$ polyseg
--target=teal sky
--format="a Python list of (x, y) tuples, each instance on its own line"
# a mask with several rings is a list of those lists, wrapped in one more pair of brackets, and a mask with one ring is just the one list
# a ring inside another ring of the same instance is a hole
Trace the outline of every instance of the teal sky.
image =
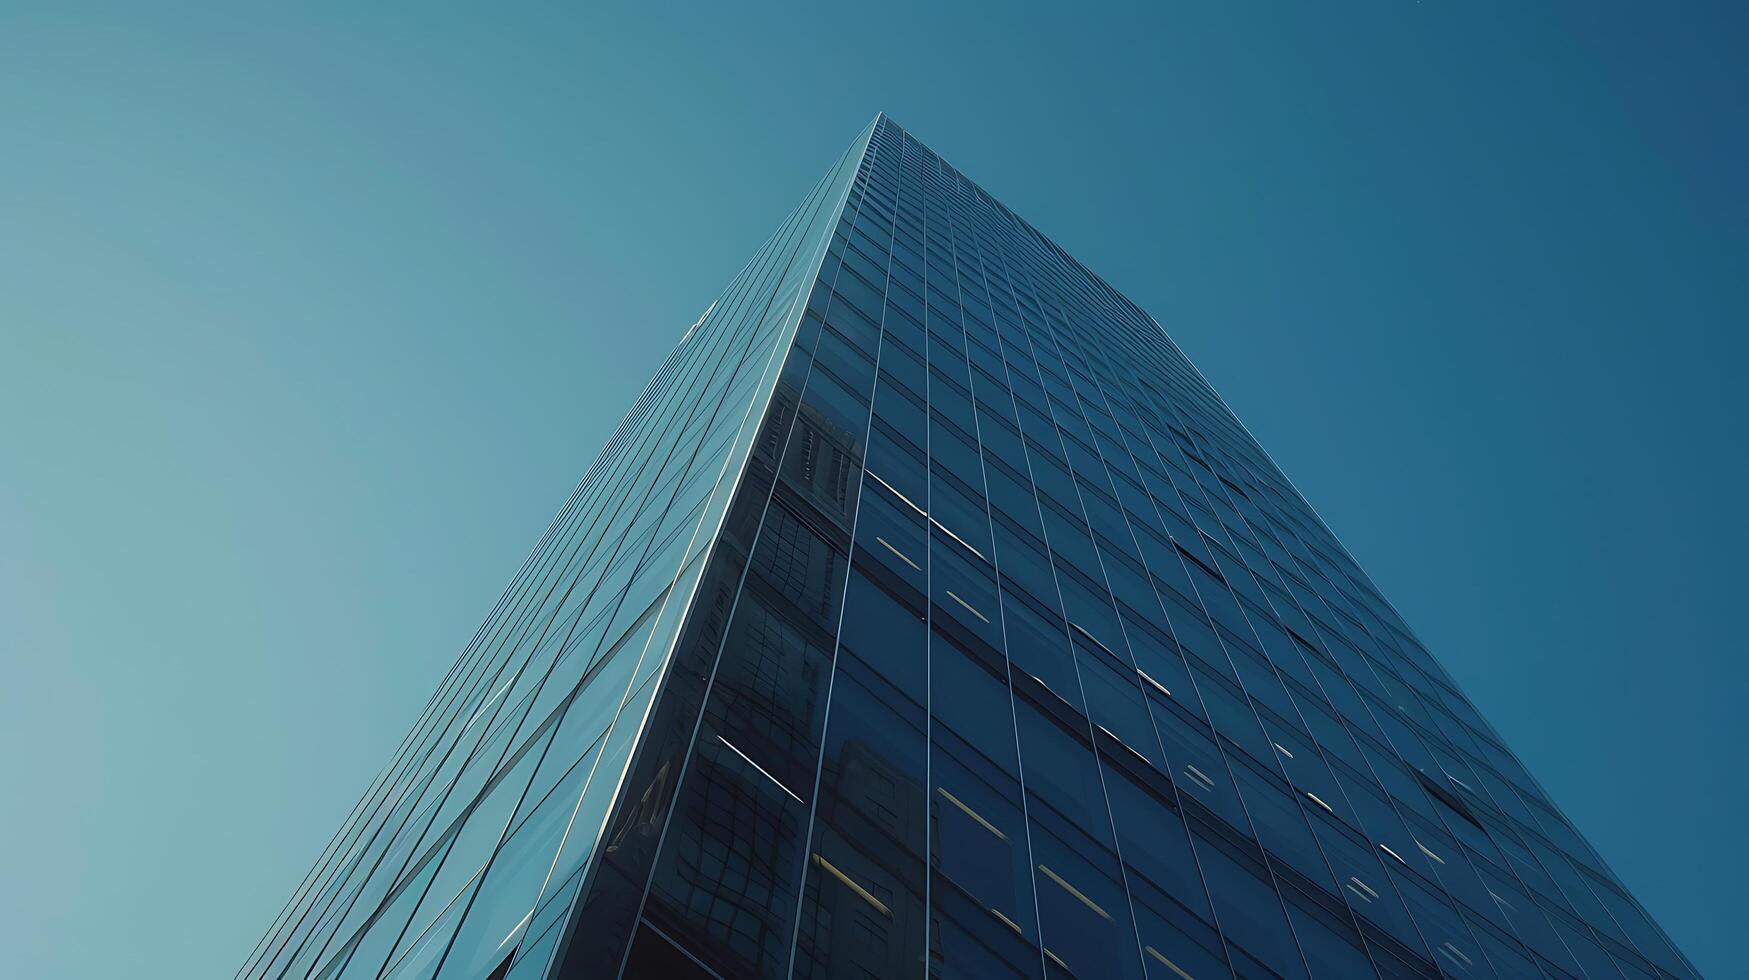
[(996, 13), (890, 3), (832, 6), (226, 4), (0, 5), (0, 946), (12, 977), (230, 976), (406, 728), (665, 352), (861, 126), (882, 108), (1155, 315), (1203, 370), (1621, 876), (1710, 976), (1741, 971), (1743, 777), (1749, 405), (1739, 378), (1749, 351), (1749, 8), (1731, 3), (1337, 0), (1314, 4), (1173, 2), (1104, 9), (1002, 3)]

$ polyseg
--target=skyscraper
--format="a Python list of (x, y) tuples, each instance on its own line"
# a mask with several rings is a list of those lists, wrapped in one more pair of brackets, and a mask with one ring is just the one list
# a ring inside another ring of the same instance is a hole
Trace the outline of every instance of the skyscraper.
[(1694, 978), (1697, 974), (1580, 836), (1155, 321), (883, 115), (872, 122), (674, 349), (381, 772), (242, 968), (239, 977), (479, 978), (1308, 977)]

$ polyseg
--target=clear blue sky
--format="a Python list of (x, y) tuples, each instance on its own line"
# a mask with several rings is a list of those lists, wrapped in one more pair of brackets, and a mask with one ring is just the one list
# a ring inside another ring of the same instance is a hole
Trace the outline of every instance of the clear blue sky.
[(229, 976), (398, 739), (663, 354), (859, 128), (882, 108), (1148, 309), (1172, 332), (1582, 828), (1704, 972), (1741, 970), (1745, 721), (1745, 356), (1749, 349), (1749, 130), (1743, 120), (1749, 26), (1742, 3), (1335, 0), (1316, 4), (1178, 2), (1101, 10), (1002, 3), (995, 15), (888, 3), (789, 7), (630, 5), (127, 4), (109, 13), (15, 2), (0, 8), (0, 943), (9, 976)]

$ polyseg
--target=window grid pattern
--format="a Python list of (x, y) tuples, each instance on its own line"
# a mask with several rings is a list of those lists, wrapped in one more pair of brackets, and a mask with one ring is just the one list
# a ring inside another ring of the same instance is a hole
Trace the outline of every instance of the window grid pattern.
[[(773, 977), (1427, 977), (1692, 978), (1696, 973), (1566, 819), (1156, 321), (883, 116), (835, 227), (767, 420), (772, 476), (748, 507), (747, 562), (725, 634), (704, 665), (691, 735), (628, 783), (652, 842), (648, 860), (586, 887), (624, 890), (636, 915), (601, 944), (585, 904), (554, 975)], [(749, 677), (785, 678), (748, 703)]]
[(884, 116), (878, 117), (673, 352), (239, 976), (573, 978), (985, 977), (1244, 978), (1461, 977), (1690, 980), (1698, 975), (1567, 820), (1156, 321)]

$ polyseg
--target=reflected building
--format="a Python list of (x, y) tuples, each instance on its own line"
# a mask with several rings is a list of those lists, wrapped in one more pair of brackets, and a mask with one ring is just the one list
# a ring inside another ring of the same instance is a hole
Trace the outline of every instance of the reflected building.
[(884, 115), (866, 128), (668, 357), (397, 749), (241, 968), (246, 978), (1099, 978), (1526, 978), (1692, 980), (1694, 970), (1545, 793), (1155, 321)]

